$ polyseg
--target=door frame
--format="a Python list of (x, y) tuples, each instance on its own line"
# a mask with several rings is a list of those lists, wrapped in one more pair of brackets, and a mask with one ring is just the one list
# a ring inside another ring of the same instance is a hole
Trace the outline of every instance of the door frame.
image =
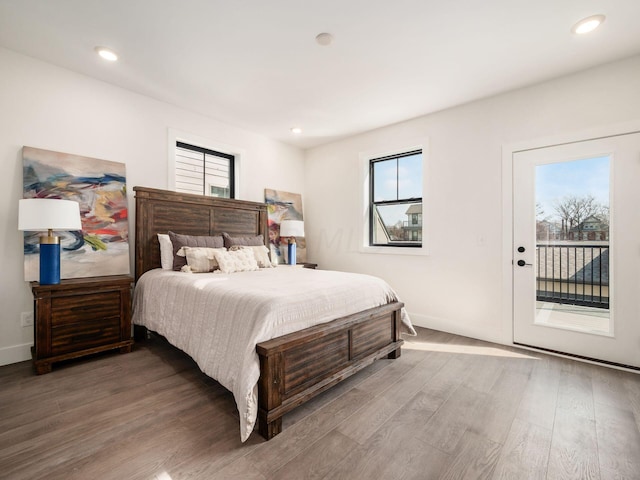
[[(640, 133), (640, 121), (635, 121), (597, 127), (576, 132), (534, 139), (516, 143), (503, 144), (502, 149), (502, 279), (501, 293), (502, 303), (501, 307), (502, 317), (502, 343), (525, 349), (540, 351), (539, 349), (530, 348), (514, 343), (513, 332), (514, 309), (513, 286), (513, 229), (514, 225), (513, 218), (514, 208), (513, 157), (515, 153), (526, 150), (538, 149), (611, 137), (626, 134)], [(625, 370), (623, 367), (613, 367)], [(628, 370), (636, 373), (638, 370)], [(604, 365), (598, 361), (598, 365)]]

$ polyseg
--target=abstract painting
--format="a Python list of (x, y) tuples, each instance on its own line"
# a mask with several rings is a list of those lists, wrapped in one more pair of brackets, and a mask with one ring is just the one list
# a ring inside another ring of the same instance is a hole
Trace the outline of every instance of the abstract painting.
[[(287, 245), (285, 241), (281, 241), (280, 236), (280, 224), (282, 220), (303, 220), (302, 198), (300, 194), (286, 192), (269, 189), (265, 189), (265, 203), (267, 204), (268, 216), (268, 225), (271, 255), (273, 261), (280, 264), (285, 262), (285, 258), (284, 254)], [(306, 262), (306, 243), (304, 238), (297, 238), (296, 257), (297, 264)]]
[[(128, 217), (125, 176), (125, 165), (121, 163), (39, 149), (25, 146), (23, 150), (23, 198), (50, 198), (72, 200), (79, 202), (83, 231), (55, 232), (61, 239), (61, 278), (71, 278), (129, 274)], [(26, 281), (39, 280), (39, 232), (24, 232), (24, 268)]]

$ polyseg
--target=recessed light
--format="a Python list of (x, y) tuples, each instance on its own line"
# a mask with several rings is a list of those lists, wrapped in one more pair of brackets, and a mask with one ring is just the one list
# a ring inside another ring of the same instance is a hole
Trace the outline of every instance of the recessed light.
[(583, 19), (578, 22), (572, 27), (571, 31), (575, 34), (585, 34), (590, 32), (594, 30), (604, 22), (605, 16), (601, 14), (597, 14)]
[(293, 127), (290, 129), (293, 134), (300, 134), (302, 133), (302, 129), (299, 127)]
[(97, 46), (95, 49), (96, 53), (101, 56), (105, 60), (113, 62), (118, 60), (118, 55), (112, 50), (106, 47)]
[(315, 38), (317, 43), (322, 46), (327, 46), (331, 44), (333, 40), (333, 36), (329, 33), (319, 33)]

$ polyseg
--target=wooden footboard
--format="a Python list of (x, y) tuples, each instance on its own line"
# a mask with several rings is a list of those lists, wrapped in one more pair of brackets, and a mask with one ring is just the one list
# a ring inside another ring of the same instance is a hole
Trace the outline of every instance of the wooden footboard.
[(259, 400), (258, 422), (260, 434), (268, 440), (282, 431), (282, 415), (381, 358), (399, 358), (401, 351), (400, 326), (401, 322), (400, 311), (402, 303), (394, 302), (389, 304), (374, 308), (258, 344), (256, 349), (260, 359)]

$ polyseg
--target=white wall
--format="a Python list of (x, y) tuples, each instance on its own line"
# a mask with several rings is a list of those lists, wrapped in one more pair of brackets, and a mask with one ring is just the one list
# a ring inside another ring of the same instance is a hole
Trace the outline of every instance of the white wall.
[[(640, 56), (578, 74), (390, 126), (307, 151), (305, 157), (301, 151), (211, 119), (0, 48), (0, 160), (5, 173), (5, 188), (0, 191), (0, 253), (3, 269), (0, 279), (0, 365), (27, 359), (33, 339), (32, 329), (19, 327), (20, 312), (32, 310), (32, 302), (28, 284), (23, 281), (22, 235), (17, 230), (17, 203), (22, 194), (21, 146), (25, 145), (126, 163), (130, 196), (134, 185), (167, 188), (168, 129), (244, 149), (239, 198), (262, 201), (264, 187), (303, 193), (309, 260), (320, 263), (321, 268), (371, 273), (386, 279), (400, 294), (417, 324), (499, 342), (510, 342), (510, 332), (503, 313), (504, 286), (502, 161), (501, 150), (506, 145), (564, 136), (640, 120)], [(362, 211), (360, 152), (383, 151), (403, 145), (411, 146), (428, 138), (425, 218), (430, 256), (397, 256), (359, 253), (362, 235), (358, 227)]]
[(32, 299), (28, 284), (23, 279), (22, 233), (17, 230), (18, 201), (22, 196), (22, 168), (21, 149), (24, 145), (126, 163), (130, 214), (130, 251), (133, 256), (133, 223), (134, 207), (132, 186), (139, 185), (158, 188), (167, 188), (168, 133), (171, 129), (242, 149), (243, 153), (238, 199), (264, 201), (264, 187), (304, 193), (304, 164), (302, 151), (226, 124), (6, 50), (0, 50), (0, 162), (5, 175), (4, 188), (0, 190), (0, 251), (2, 270), (0, 277), (0, 365), (30, 359), (29, 347), (33, 344), (33, 329), (19, 326), (20, 312), (32, 310)]
[[(383, 128), (307, 151), (305, 163), (305, 223), (309, 259), (324, 268), (369, 273), (385, 278), (398, 292), (416, 324), (501, 343), (511, 343), (509, 305), (503, 305), (511, 285), (503, 285), (505, 263), (511, 263), (507, 256), (503, 255), (503, 235), (502, 148), (511, 144), (561, 137), (640, 120), (640, 56), (630, 59)], [(362, 234), (359, 227), (362, 210), (362, 192), (359, 153), (381, 151), (403, 145), (412, 146), (428, 137), (425, 219), (430, 256), (400, 256), (360, 253)]]

